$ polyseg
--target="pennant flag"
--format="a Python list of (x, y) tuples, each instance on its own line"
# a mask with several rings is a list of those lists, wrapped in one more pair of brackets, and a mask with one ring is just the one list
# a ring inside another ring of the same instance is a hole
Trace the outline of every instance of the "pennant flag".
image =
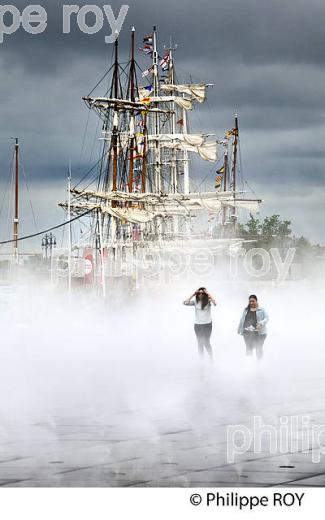
[(184, 126), (184, 121), (185, 120), (182, 119), (178, 120), (176, 124), (181, 125), (179, 126)]
[(170, 61), (170, 52), (166, 53), (164, 57), (163, 57), (159, 63), (159, 64), (164, 71), (168, 69)]
[(153, 85), (149, 85), (144, 87), (143, 88), (147, 90), (149, 91), (147, 92), (151, 92), (153, 89)]
[(217, 175), (215, 181), (215, 189), (216, 189), (220, 188), (222, 183), (223, 175)]
[(238, 136), (239, 134), (237, 129), (235, 128), (234, 127), (231, 131), (227, 131), (225, 137), (227, 139), (229, 139), (233, 136)]
[(152, 54), (154, 49), (153, 50), (153, 45), (149, 44), (144, 44), (143, 48), (140, 48), (138, 49), (148, 55)]
[(217, 175), (215, 179), (215, 188), (218, 189), (220, 188), (222, 183), (224, 171), (224, 166), (221, 167), (221, 168), (216, 171)]
[(142, 75), (143, 78), (148, 76), (149, 75), (153, 73), (154, 68), (153, 66), (143, 72)]
[(153, 44), (153, 34), (149, 34), (149, 35), (144, 36), (143, 41), (144, 44)]
[(149, 104), (151, 103), (151, 99), (148, 97), (146, 98), (141, 99), (141, 103), (145, 104)]

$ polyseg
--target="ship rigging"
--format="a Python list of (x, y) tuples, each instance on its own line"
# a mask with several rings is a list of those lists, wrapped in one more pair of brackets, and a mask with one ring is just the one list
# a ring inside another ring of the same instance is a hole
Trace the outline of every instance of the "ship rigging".
[[(209, 133), (191, 133), (189, 129), (189, 114), (196, 106), (205, 102), (210, 84), (206, 83), (190, 84), (177, 82), (174, 55), (175, 48), (170, 45), (162, 58), (158, 53), (157, 32), (155, 26), (152, 33), (144, 38), (144, 50), (152, 59), (150, 67), (141, 74), (147, 84), (140, 86), (138, 80), (138, 66), (135, 56), (135, 29), (132, 30), (130, 58), (125, 68), (119, 62), (119, 39), (115, 40), (113, 65), (104, 77), (111, 77), (106, 94), (96, 97), (93, 92), (83, 98), (88, 108), (96, 113), (102, 122), (102, 152), (96, 182), (91, 186), (69, 186), (68, 200), (60, 204), (70, 215), (80, 215), (88, 210), (91, 220), (89, 232), (75, 250), (83, 249), (82, 256), (91, 262), (94, 272), (99, 272), (102, 286), (106, 286), (104, 265), (110, 265), (109, 275), (115, 275), (114, 264), (124, 255), (127, 247), (132, 262), (135, 252), (142, 250), (144, 255), (153, 248), (162, 250), (194, 244), (193, 239), (210, 240), (211, 248), (217, 242), (227, 248), (234, 240), (239, 208), (243, 208), (251, 212), (257, 211), (262, 200), (246, 198), (237, 188), (238, 151), (239, 137), (238, 117), (236, 115), (234, 128), (220, 141)], [(219, 150), (223, 150), (223, 165), (217, 172), (215, 191), (196, 191), (191, 189), (190, 158), (193, 153), (201, 160), (216, 164)], [(193, 223), (199, 214), (208, 214), (219, 221), (221, 232), (217, 239), (206, 233), (196, 234)], [(231, 228), (232, 234), (224, 233)], [(231, 148), (231, 162), (228, 156)]]

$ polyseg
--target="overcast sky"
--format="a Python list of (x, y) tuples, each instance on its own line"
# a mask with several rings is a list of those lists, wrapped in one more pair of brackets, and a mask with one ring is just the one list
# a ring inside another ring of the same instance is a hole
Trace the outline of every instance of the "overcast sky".
[[(130, 7), (121, 31), (122, 55), (127, 56), (132, 25), (136, 28), (139, 48), (143, 35), (151, 31), (152, 25), (157, 24), (160, 49), (172, 39), (177, 44), (176, 65), (180, 79), (213, 83), (207, 104), (199, 107), (193, 117), (193, 129), (214, 132), (222, 139), (225, 129), (231, 128), (235, 111), (239, 114), (243, 175), (253, 189), (264, 201), (263, 215), (277, 213), (292, 220), (294, 231), (320, 243), (325, 243), (324, 209), (325, 197), (324, 145), (325, 141), (325, 70), (325, 0), (176, 0), (153, 1), (131, 0), (126, 2)], [(99, 34), (90, 36), (81, 33), (72, 16), (71, 35), (62, 35), (62, 5), (69, 1), (42, 0), (41, 4), (48, 12), (48, 26), (45, 34), (34, 36), (27, 34), (21, 29), (11, 36), (5, 36), (0, 49), (1, 80), (0, 85), (0, 152), (1, 186), (5, 184), (12, 155), (11, 136), (19, 136), (34, 209), (40, 228), (55, 224), (64, 217), (56, 204), (65, 197), (66, 168), (71, 157), (76, 179), (95, 162), (97, 149), (94, 140), (97, 123), (96, 116), (90, 116), (86, 144), (82, 146), (88, 115), (82, 96), (88, 94), (110, 64), (113, 47), (103, 39), (112, 32), (107, 21)], [(24, 231), (34, 231), (27, 198), (23, 190), (22, 206), (26, 212)], [(138, 60), (143, 69), (148, 63), (148, 59), (139, 53)], [(79, 2), (80, 6), (93, 3), (100, 7), (108, 2), (98, 0), (94, 2)], [(30, 3), (20, 0), (11, 3), (22, 9)], [(113, 2), (112, 6), (116, 16), (122, 3)], [(0, 236), (6, 237), (6, 227), (2, 224)], [(211, 172), (211, 189), (214, 181), (214, 168)]]

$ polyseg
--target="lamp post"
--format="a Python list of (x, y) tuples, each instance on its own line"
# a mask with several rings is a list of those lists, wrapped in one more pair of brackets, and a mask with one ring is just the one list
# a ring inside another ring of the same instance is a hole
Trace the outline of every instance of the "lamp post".
[(44, 257), (46, 261), (47, 264), (48, 262), (48, 258), (50, 261), (50, 265), (51, 283), (53, 283), (53, 271), (52, 267), (53, 249), (56, 248), (57, 244), (56, 237), (51, 233), (45, 235), (42, 239), (42, 248), (44, 252)]

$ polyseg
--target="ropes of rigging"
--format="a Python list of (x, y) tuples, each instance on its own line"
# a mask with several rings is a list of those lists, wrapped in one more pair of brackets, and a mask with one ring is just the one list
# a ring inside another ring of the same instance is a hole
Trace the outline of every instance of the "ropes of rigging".
[[(43, 230), (40, 232), (17, 238), (19, 239), (16, 240), (21, 241), (33, 238), (42, 235), (70, 224), (73, 222), (82, 218), (93, 211), (93, 209), (89, 209), (91, 210), (88, 210), (82, 214), (77, 216), (70, 220), (45, 230)], [(15, 239), (10, 239), (12, 240), (0, 241), (0, 245), (2, 245), (12, 243), (16, 241)]]

